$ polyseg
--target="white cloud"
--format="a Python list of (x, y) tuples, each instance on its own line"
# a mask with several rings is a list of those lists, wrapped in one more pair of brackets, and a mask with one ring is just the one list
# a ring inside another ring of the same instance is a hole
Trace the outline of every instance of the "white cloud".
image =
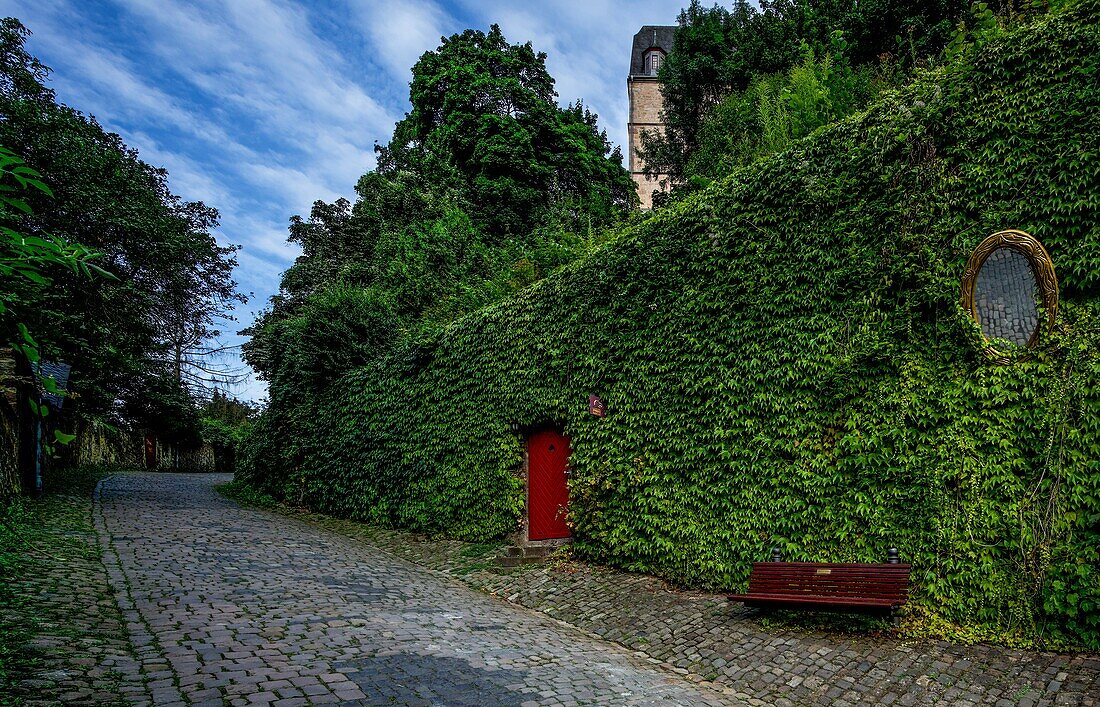
[(210, 97), (212, 103), (244, 118), (242, 128), (256, 130), (272, 145), (281, 148), (280, 155), (264, 154), (263, 159), (311, 176), (322, 190), (350, 193), (352, 184), (338, 183), (329, 174), (343, 179), (351, 172), (361, 173), (373, 166), (373, 141), (387, 138), (400, 111), (383, 107), (364, 87), (349, 79), (349, 68), (338, 50), (311, 32), (309, 18), (300, 8), (259, 0), (194, 5), (163, 1), (127, 0), (128, 6), (150, 27), (153, 40), (151, 50), (178, 71), (183, 79)]
[(242, 215), (233, 221), (233, 229), (248, 235), (244, 251), (252, 254), (261, 253), (267, 255), (268, 259), (283, 263), (291, 261), (299, 255), (301, 251), (297, 244), (287, 243), (289, 215), (279, 224), (272, 224), (266, 219), (248, 215)]
[(369, 51), (374, 62), (382, 65), (399, 84), (407, 84), (411, 79), (411, 68), (424, 52), (434, 50), (439, 46), (441, 37), (455, 32), (456, 21), (437, 4), (428, 0), (408, 0), (398, 3), (382, 3), (369, 0), (359, 0), (353, 3), (353, 9), (369, 42)]
[(189, 200), (201, 200), (212, 206), (216, 206), (222, 213), (236, 211), (240, 203), (238, 195), (228, 184), (224, 174), (208, 167), (201, 167), (195, 160), (168, 149), (145, 130), (127, 131), (123, 139), (129, 144), (141, 145), (140, 158), (150, 164), (167, 169), (169, 173), (169, 186), (173, 193), (180, 195)]

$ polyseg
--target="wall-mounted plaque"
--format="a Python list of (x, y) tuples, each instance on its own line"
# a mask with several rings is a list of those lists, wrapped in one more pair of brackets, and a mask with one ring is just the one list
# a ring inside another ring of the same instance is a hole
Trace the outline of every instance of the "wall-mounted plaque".
[(589, 412), (594, 416), (602, 418), (606, 416), (606, 406), (603, 400), (595, 395), (590, 395), (589, 400)]
[(1058, 287), (1051, 259), (1042, 244), (1032, 236), (1022, 231), (1008, 230), (993, 234), (982, 241), (970, 257), (963, 275), (961, 303), (980, 328), (985, 339), (987, 355), (1001, 363), (1009, 363), (1011, 350), (1029, 348), (1036, 344), (1044, 324), (1048, 330), (1053, 327), (1058, 307)]

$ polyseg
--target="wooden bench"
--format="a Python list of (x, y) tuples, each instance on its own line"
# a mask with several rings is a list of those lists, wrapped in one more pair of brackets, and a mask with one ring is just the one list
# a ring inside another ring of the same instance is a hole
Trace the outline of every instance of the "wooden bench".
[(911, 564), (897, 562), (896, 551), (891, 551), (891, 562), (885, 564), (788, 562), (776, 561), (754, 563), (750, 575), (748, 593), (728, 596), (730, 600), (741, 602), (748, 606), (799, 609), (810, 609), (889, 614), (907, 602)]

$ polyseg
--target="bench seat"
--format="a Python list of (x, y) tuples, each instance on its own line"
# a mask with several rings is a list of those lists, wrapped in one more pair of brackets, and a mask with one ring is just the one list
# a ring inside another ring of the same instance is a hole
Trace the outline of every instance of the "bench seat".
[(757, 607), (808, 608), (874, 613), (890, 613), (906, 603), (911, 565), (901, 563), (876, 564), (856, 563), (775, 562), (754, 563), (749, 580), (749, 591), (744, 594), (728, 595), (730, 600)]
[(757, 594), (753, 595), (729, 595), (728, 599), (741, 602), (750, 605), (780, 604), (810, 606), (824, 605), (847, 606), (865, 606), (869, 607), (894, 608), (899, 607), (899, 602), (887, 599), (867, 599), (850, 597), (842, 598), (824, 595), (804, 595), (794, 596), (778, 594)]

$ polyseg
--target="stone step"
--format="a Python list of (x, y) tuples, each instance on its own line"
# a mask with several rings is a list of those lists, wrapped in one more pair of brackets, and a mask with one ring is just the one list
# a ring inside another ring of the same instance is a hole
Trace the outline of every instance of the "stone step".
[(535, 557), (544, 557), (560, 547), (561, 546), (537, 545), (526, 545), (522, 546), (510, 546), (505, 549), (505, 555), (510, 556)]
[(503, 553), (498, 558), (498, 562), (501, 566), (510, 567), (518, 566), (523, 564), (539, 562), (543, 560), (553, 552), (561, 547), (560, 545), (523, 545), (521, 546), (510, 546), (504, 549)]
[(519, 556), (500, 555), (497, 559), (497, 564), (502, 567), (518, 567), (525, 564), (534, 563), (541, 561), (541, 558), (527, 558)]

